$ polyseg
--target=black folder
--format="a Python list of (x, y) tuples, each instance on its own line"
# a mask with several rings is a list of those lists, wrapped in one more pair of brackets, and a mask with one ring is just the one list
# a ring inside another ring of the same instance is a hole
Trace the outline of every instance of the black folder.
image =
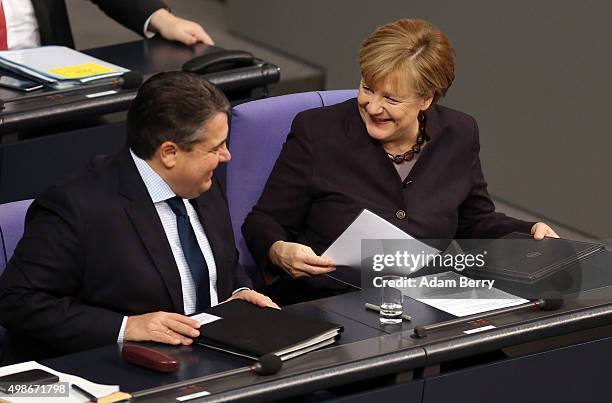
[(200, 329), (200, 336), (196, 339), (196, 343), (205, 346), (253, 359), (257, 359), (261, 356), (270, 353), (277, 354), (283, 361), (334, 343), (342, 331), (342, 326), (329, 322), (307, 318), (282, 310), (271, 308), (263, 308), (241, 300), (233, 300), (210, 308), (204, 312), (223, 318), (213, 322), (205, 324)]
[(496, 240), (491, 241), (468, 253), (473, 254), (485, 253), (484, 266), (469, 268), (468, 273), (484, 277), (533, 284), (544, 278), (569, 267), (586, 258), (605, 250), (604, 244), (556, 238), (545, 238), (541, 240), (535, 240), (531, 235), (514, 232)]

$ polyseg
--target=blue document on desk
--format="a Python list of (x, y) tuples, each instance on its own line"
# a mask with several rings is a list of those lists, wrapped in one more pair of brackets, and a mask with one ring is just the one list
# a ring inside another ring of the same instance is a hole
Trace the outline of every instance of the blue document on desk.
[(103, 79), (119, 76), (128, 71), (124, 68), (104, 61), (64, 46), (43, 46), (34, 48), (0, 51), (0, 67), (56, 88), (63, 88)]

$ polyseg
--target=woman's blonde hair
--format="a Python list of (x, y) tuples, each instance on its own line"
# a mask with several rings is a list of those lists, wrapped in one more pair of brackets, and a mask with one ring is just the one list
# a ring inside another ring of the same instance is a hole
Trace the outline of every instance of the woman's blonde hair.
[(359, 61), (362, 77), (369, 86), (393, 76), (409, 83), (419, 96), (433, 95), (433, 102), (444, 96), (454, 80), (454, 51), (446, 35), (429, 23), (422, 20), (403, 19), (377, 28), (362, 44), (359, 54)]

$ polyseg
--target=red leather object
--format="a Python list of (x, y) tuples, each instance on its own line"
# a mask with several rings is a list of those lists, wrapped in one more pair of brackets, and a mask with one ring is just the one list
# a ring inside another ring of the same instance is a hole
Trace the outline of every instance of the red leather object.
[(124, 345), (122, 349), (122, 357), (127, 361), (136, 365), (151, 369), (160, 372), (168, 373), (176, 371), (179, 367), (179, 362), (175, 359), (163, 353), (147, 347), (136, 345)]

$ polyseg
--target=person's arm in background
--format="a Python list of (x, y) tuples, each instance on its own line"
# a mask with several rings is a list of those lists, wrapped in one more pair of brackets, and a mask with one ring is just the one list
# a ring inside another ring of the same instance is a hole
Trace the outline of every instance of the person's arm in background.
[(545, 236), (558, 237), (556, 233), (545, 223), (528, 222), (507, 216), (502, 213), (495, 212), (495, 206), (487, 191), (487, 184), (484, 178), (479, 157), (480, 146), (479, 141), (479, 130), (476, 122), (474, 120), (472, 155), (471, 192), (459, 207), (459, 223), (456, 238), (479, 238), (483, 239), (498, 238), (514, 231), (533, 234), (535, 239), (541, 239)]
[(146, 35), (147, 32), (158, 33), (167, 40), (176, 41), (189, 45), (200, 42), (214, 46), (214, 41), (198, 23), (185, 19), (173, 15), (165, 4), (159, 0), (91, 0), (104, 12), (109, 16), (126, 27), (141, 35)]
[(210, 45), (214, 45), (214, 41), (204, 29), (198, 23), (178, 17), (174, 15), (166, 9), (162, 8), (153, 13), (150, 19), (148, 29), (150, 31), (157, 32), (163, 37), (168, 40), (181, 42), (187, 45), (192, 45), (199, 42)]
[(276, 274), (273, 270), (274, 266), (282, 268), (294, 278), (327, 273), (334, 270), (334, 263), (329, 259), (320, 257), (308, 246), (292, 242), (303, 229), (305, 220), (313, 200), (311, 192), (312, 169), (312, 141), (308, 134), (302, 114), (298, 114), (292, 124), (291, 130), (257, 204), (245, 219), (242, 229), (245, 240), (258, 266)]

